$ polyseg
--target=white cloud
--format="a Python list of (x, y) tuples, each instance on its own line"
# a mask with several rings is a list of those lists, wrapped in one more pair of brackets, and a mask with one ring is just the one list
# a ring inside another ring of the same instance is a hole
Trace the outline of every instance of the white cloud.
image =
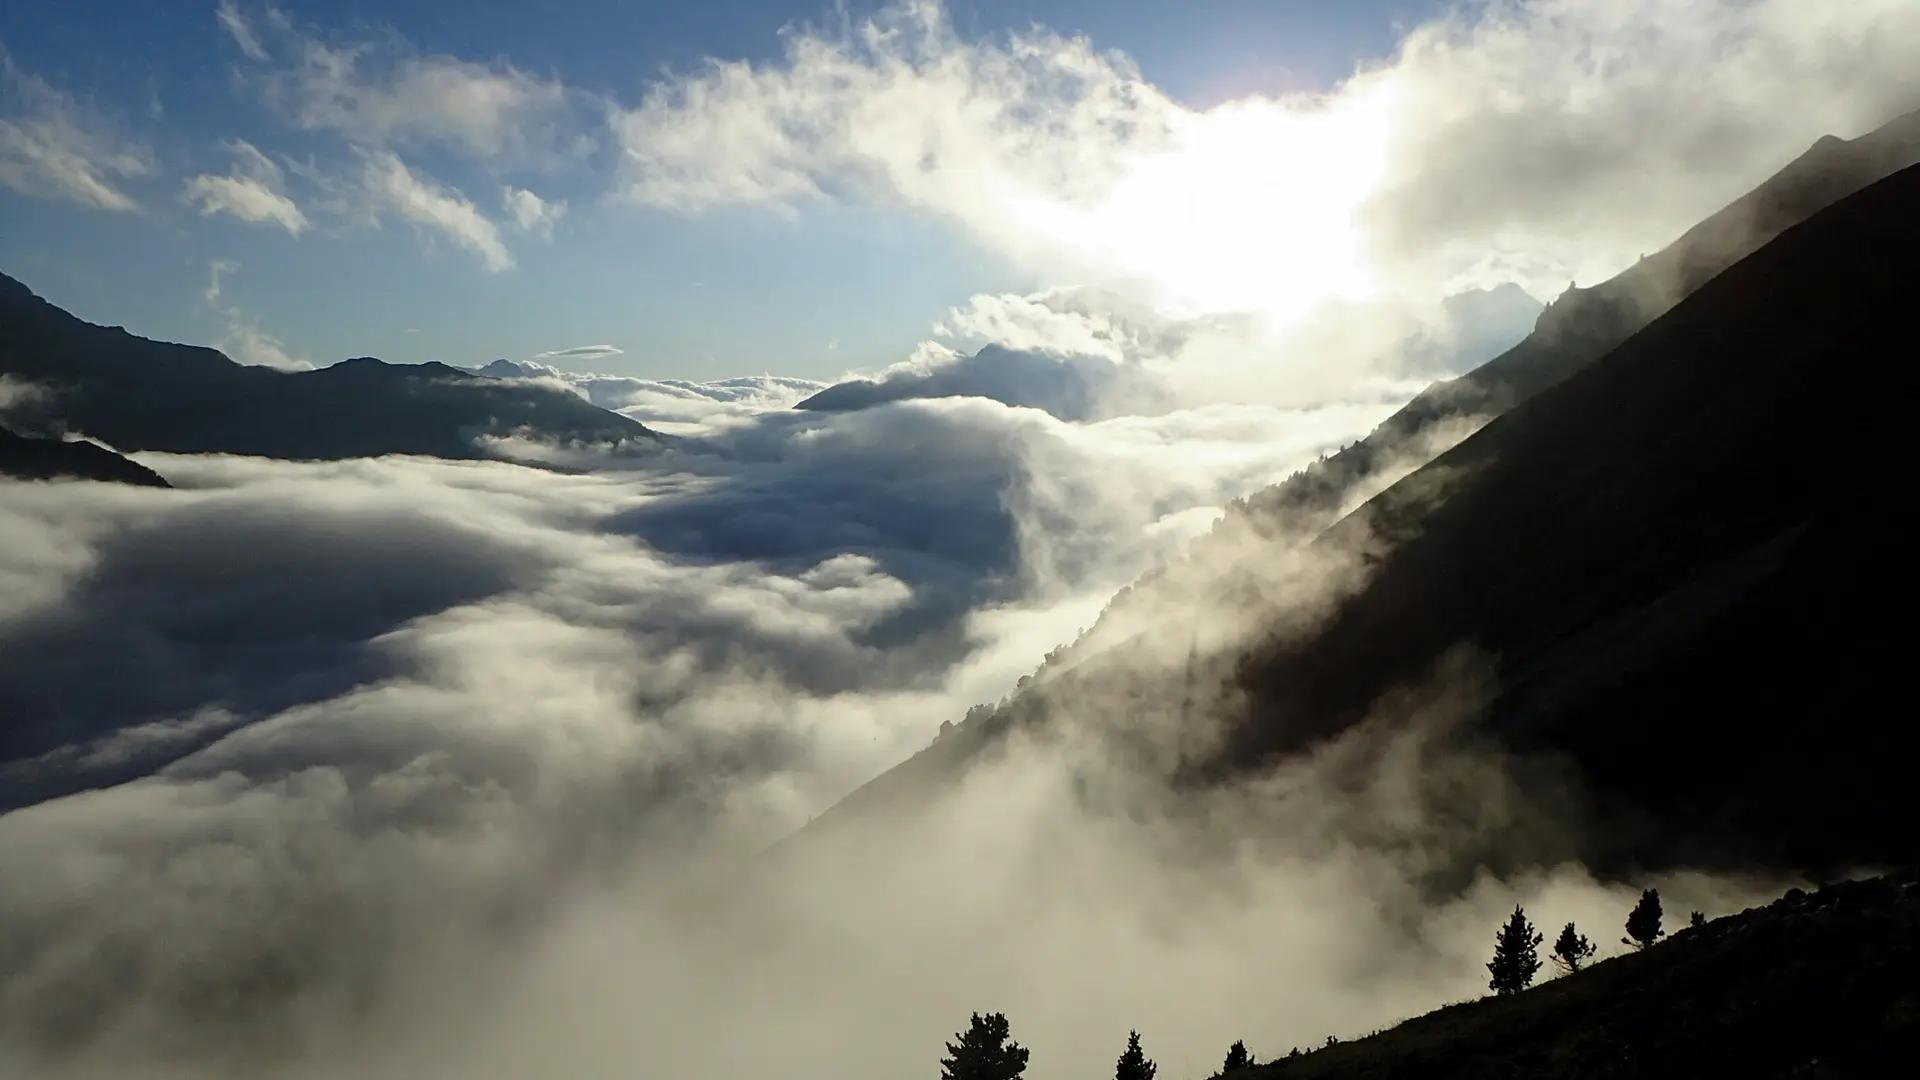
[(209, 282), (202, 299), (223, 320), (223, 329), (214, 344), (230, 358), (242, 364), (289, 371), (310, 370), (316, 365), (291, 353), (279, 339), (261, 329), (237, 306), (224, 302), (223, 277), (239, 271), (239, 263), (228, 260), (214, 260), (209, 265)]
[(288, 371), (312, 370), (315, 364), (295, 355), (277, 338), (263, 331), (246, 319), (237, 316), (230, 319), (227, 328), (215, 344), (231, 358), (245, 365), (266, 367)]
[[(1422, 894), (1416, 879), (1521, 817), (1541, 823), (1496, 761), (1454, 757), (1419, 735), (1354, 746), (1379, 768), (1294, 766), (1164, 815), (1165, 794), (1079, 734), (1064, 703), (1050, 750), (1018, 743), (925, 807), (786, 859), (739, 863), (874, 771), (925, 745), (938, 723), (997, 695), (1105, 599), (1097, 582), (1152, 549), (1155, 519), (1282, 466), (1285, 417), (1257, 409), (1079, 428), (977, 402), (911, 406), (831, 419), (769, 412), (699, 452), (593, 475), (405, 458), (305, 464), (149, 454), (176, 490), (18, 485), (0, 506), (1, 690), (24, 710), (7, 747), (36, 754), (0, 781), (81, 786), (122, 768), (149, 775), (0, 814), (1, 915), (20, 943), (0, 977), (0, 1069), (43, 1077), (223, 1075), (235, 1061), (260, 1080), (609, 1074), (643, 1059), (662, 1075), (896, 1077), (927, 1066), (968, 1013), (990, 1002), (1057, 1075), (1094, 1074), (1144, 1015), (1153, 1053), (1198, 1075), (1233, 1038), (1251, 1037), (1264, 1057), (1483, 992), (1489, 933), (1512, 904), (1589, 927), (1617, 922), (1634, 897), (1571, 868), (1480, 882), (1442, 901)], [(1760, 890), (1686, 875), (1655, 881), (1675, 910), (1738, 911)], [(947, 586), (987, 583), (931, 625), (900, 621)], [(1440, 713), (1460, 691), (1440, 685), (1415, 708)]]
[(683, 211), (741, 201), (791, 205), (826, 196), (895, 202), (943, 217), (1054, 282), (1146, 281), (1174, 305), (1209, 311), (1257, 310), (1294, 320), (1323, 300), (1356, 301), (1406, 287), (1430, 300), (1440, 282), (1488, 284), (1507, 278), (1541, 291), (1619, 268), (1742, 191), (1826, 132), (1852, 135), (1920, 102), (1920, 9), (1905, 0), (1821, 6), (1798, 1), (1541, 0), (1471, 4), (1409, 36), (1399, 54), (1321, 96), (1250, 98), (1199, 111), (1171, 102), (1125, 59), (1039, 29), (994, 42), (962, 39), (935, 2), (911, 0), (838, 32), (797, 31), (781, 63), (719, 62), (661, 84), (613, 122), (625, 156), (624, 191), (648, 204)]
[(425, 232), (440, 235), (480, 258), (489, 270), (499, 272), (513, 267), (514, 261), (501, 238), (498, 226), (458, 191), (417, 175), (395, 154), (385, 150), (362, 150), (362, 189), (374, 213), (393, 213)]
[(125, 179), (146, 175), (154, 169), (151, 153), (144, 144), (120, 134), (103, 114), (83, 105), (35, 75), (21, 70), (5, 52), (0, 50), (0, 184), (29, 196), (58, 199), (109, 211), (138, 211), (139, 203), (118, 185)]
[(36, 404), (45, 400), (51, 395), (45, 386), (0, 373), (0, 417), (11, 410), (24, 406)]
[(563, 200), (549, 202), (530, 190), (508, 186), (503, 191), (503, 208), (521, 231), (550, 236), (555, 225), (566, 212), (568, 204)]
[(302, 128), (335, 131), (351, 142), (375, 146), (438, 145), (486, 159), (559, 160), (578, 152), (580, 133), (572, 118), (573, 98), (561, 83), (532, 76), (504, 62), (480, 63), (441, 54), (423, 54), (396, 34), (345, 44), (329, 43), (299, 27), (280, 10), (267, 6), (259, 18), (250, 18), (234, 0), (225, 0), (217, 14), (223, 27), (256, 66), (247, 73), (265, 99)]
[(221, 0), (216, 12), (216, 17), (221, 26), (247, 58), (257, 61), (266, 61), (269, 55), (235, 0)]
[(188, 199), (198, 203), (203, 215), (227, 213), (248, 222), (277, 224), (296, 237), (310, 226), (299, 206), (283, 190), (284, 174), (280, 167), (246, 140), (234, 140), (227, 145), (236, 159), (235, 172), (225, 176), (202, 174), (189, 181), (186, 193)]
[(950, 309), (933, 327), (936, 335), (977, 345), (993, 343), (1016, 349), (1064, 355), (1097, 356), (1116, 362), (1166, 358), (1177, 353), (1188, 337), (1209, 325), (1209, 321), (1169, 319), (1146, 301), (1101, 289), (1061, 289), (1029, 295), (977, 294), (964, 305)]
[(536, 360), (584, 360), (588, 361), (622, 355), (624, 350), (614, 346), (605, 344), (597, 344), (546, 351), (534, 355)]
[(1343, 95), (1378, 99), (1391, 121), (1386, 132), (1384, 177), (1361, 217), (1382, 261), (1476, 268), (1476, 285), (1512, 278), (1552, 296), (1572, 277), (1590, 284), (1662, 245), (1799, 154), (1821, 135), (1855, 136), (1920, 105), (1920, 8), (1903, 0), (1824, 5), (1791, 0), (1538, 0), (1465, 9), (1410, 34), (1393, 64), (1356, 78)]

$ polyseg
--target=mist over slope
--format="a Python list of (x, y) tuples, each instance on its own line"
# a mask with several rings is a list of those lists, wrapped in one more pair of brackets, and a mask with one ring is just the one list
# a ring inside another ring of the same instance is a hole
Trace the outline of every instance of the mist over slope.
[[(1890, 687), (1868, 593), (1830, 584), (1845, 556), (1892, 560), (1889, 536), (1850, 510), (1892, 483), (1894, 406), (1877, 393), (1884, 345), (1902, 334), (1901, 296), (1913, 287), (1918, 174), (1911, 167), (1816, 214), (1722, 274), (1598, 361), (1589, 361), (1396, 483), (1302, 547), (1254, 529), (1219, 528), (1180, 563), (1118, 597), (1089, 639), (1052, 657), (1022, 694), (973, 712), (949, 738), (851, 797), (821, 824), (897, 813), (1020, 729), (1091, 728), (1135, 746), (1147, 767), (1190, 779), (1231, 775), (1373, 721), (1396, 693), (1437, 679), (1470, 687), (1473, 738), (1493, 733), (1510, 749), (1544, 756), (1535, 787), (1560, 794), (1574, 833), (1490, 843), (1483, 859), (1553, 859), (1578, 855), (1600, 865), (1751, 860), (1787, 868), (1911, 861), (1916, 855), (1892, 810), (1898, 771), (1862, 748), (1879, 744)], [(1747, 719), (1781, 710), (1823, 719), (1820, 738), (1790, 748), (1754, 733)], [(1644, 269), (1594, 294), (1633, 297)], [(1831, 446), (1861, 448), (1830, 464)]]

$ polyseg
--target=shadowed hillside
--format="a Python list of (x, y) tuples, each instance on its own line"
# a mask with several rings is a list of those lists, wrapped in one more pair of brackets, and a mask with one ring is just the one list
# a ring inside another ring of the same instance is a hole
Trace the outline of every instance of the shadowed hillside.
[[(1209, 709), (1231, 718), (1227, 742), (1173, 747), (1175, 773), (1202, 785), (1306, 749), (1365, 720), (1386, 693), (1429, 682), (1463, 646), (1484, 659), (1475, 729), (1544, 760), (1573, 761), (1595, 792), (1587, 848), (1574, 853), (1602, 867), (1726, 859), (1794, 867), (1913, 862), (1920, 853), (1898, 807), (1907, 772), (1902, 756), (1879, 751), (1904, 733), (1885, 608), (1901, 609), (1885, 578), (1901, 561), (1883, 504), (1894, 477), (1901, 399), (1887, 388), (1920, 280), (1920, 170), (1908, 169), (1820, 213), (1713, 280), (1610, 354), (1539, 392), (1307, 545), (1303, 565), (1365, 570), (1304, 608), (1260, 596), (1261, 577), (1288, 560), (1279, 547), (1226, 574), (1212, 598), (1191, 590), (1120, 647), (1048, 670), (1001, 707), (982, 709), (924, 753), (870, 784), (820, 819), (821, 826), (905, 809), (1013, 726), (1044, 730), (1057, 714), (1172, 728)], [(1261, 627), (1253, 642), (1204, 640), (1235, 591), (1247, 595), (1228, 605)]]
[[(1259, 646), (1241, 672), (1252, 712), (1228, 761), (1296, 751), (1361, 719), (1382, 691), (1421, 680), (1451, 648), (1466, 643), (1497, 658), (1498, 682), (1486, 707), (1487, 724), (1513, 746), (1569, 753), (1593, 783), (1712, 846), (1730, 845), (1767, 862), (1816, 867), (1830, 860), (1920, 861), (1913, 837), (1894, 811), (1903, 771), (1874, 750), (1905, 726), (1886, 710), (1900, 689), (1882, 627), (1891, 602), (1877, 570), (1901, 561), (1885, 517), (1872, 511), (1898, 483), (1893, 435), (1904, 409), (1888, 391), (1892, 344), (1909, 336), (1908, 300), (1920, 284), (1920, 169), (1909, 169), (1818, 215), (1711, 282), (1610, 355), (1500, 418), (1315, 541), (1334, 548), (1365, 535), (1395, 538), (1362, 589), (1310, 636)], [(1622, 841), (1636, 851), (1663, 839), (1652, 833)]]
[(0, 476), (31, 480), (82, 479), (118, 482), (157, 487), (170, 486), (157, 472), (92, 443), (20, 436), (0, 426)]
[(1402, 463), (1409, 454), (1425, 460), (1424, 442), (1449, 421), (1498, 415), (1558, 382), (1608, 352), (1717, 274), (1753, 252), (1786, 229), (1852, 193), (1920, 161), (1920, 113), (1916, 111), (1852, 141), (1827, 136), (1756, 189), (1695, 226), (1669, 246), (1606, 282), (1587, 289), (1571, 288), (1542, 312), (1533, 335), (1466, 375), (1433, 384), (1362, 439), (1284, 483), (1250, 497), (1245, 511), (1268, 528), (1296, 534), (1315, 531), (1344, 508), (1383, 470)]
[(126, 450), (242, 454), (276, 458), (321, 460), (410, 453), (468, 460), (486, 456), (477, 438), (521, 434), (545, 440), (652, 445), (662, 437), (642, 425), (559, 390), (482, 379), (443, 364), (395, 365), (364, 357), (313, 371), (291, 372), (239, 365), (213, 349), (157, 342), (85, 322), (36, 296), (22, 283), (0, 274), (0, 373), (43, 388), (38, 423), (89, 435)]

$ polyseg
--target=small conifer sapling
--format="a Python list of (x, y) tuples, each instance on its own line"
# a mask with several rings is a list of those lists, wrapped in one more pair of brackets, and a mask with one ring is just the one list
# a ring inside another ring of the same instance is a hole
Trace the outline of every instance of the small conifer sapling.
[(1660, 898), (1656, 889), (1649, 888), (1644, 891), (1639, 901), (1628, 917), (1625, 925), (1628, 935), (1622, 942), (1642, 950), (1649, 947), (1665, 934), (1661, 927), (1662, 911)]
[(1565, 974), (1571, 974), (1580, 970), (1597, 952), (1596, 946), (1584, 935), (1578, 933), (1574, 923), (1568, 922), (1555, 942), (1551, 958), (1557, 967)]
[(1490, 973), (1490, 988), (1498, 994), (1505, 995), (1519, 993), (1531, 984), (1542, 964), (1537, 951), (1543, 939), (1528, 920), (1522, 908), (1516, 905), (1514, 913), (1498, 933), (1494, 958), (1486, 965)]
[(1116, 1066), (1115, 1080), (1153, 1080), (1157, 1073), (1157, 1065), (1145, 1056), (1141, 1046), (1139, 1033), (1134, 1031), (1129, 1034), (1128, 1046), (1118, 1060)]
[(958, 1042), (946, 1044), (949, 1057), (941, 1059), (941, 1080), (1017, 1080), (1024, 1075), (1030, 1051), (1009, 1040), (1009, 1023), (1003, 1013), (983, 1015), (972, 1014), (969, 1030), (957, 1035)]

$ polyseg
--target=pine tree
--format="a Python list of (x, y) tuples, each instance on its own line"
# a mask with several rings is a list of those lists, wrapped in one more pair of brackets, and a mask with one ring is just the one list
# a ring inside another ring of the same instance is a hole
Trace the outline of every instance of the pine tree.
[(1140, 1044), (1140, 1037), (1137, 1031), (1130, 1032), (1127, 1048), (1119, 1058), (1116, 1067), (1115, 1080), (1153, 1080), (1157, 1072), (1157, 1065), (1145, 1056)]
[(1657, 941), (1665, 932), (1661, 929), (1662, 909), (1657, 889), (1650, 888), (1643, 891), (1642, 897), (1630, 914), (1625, 924), (1628, 935), (1622, 942), (1643, 950)]
[(956, 1036), (960, 1042), (945, 1044), (950, 1057), (942, 1059), (941, 1080), (1017, 1080), (1025, 1073), (1030, 1051), (1009, 1040), (1009, 1024), (1004, 1014), (994, 1013), (984, 1016), (974, 1013), (968, 1030)]
[(1221, 1074), (1251, 1067), (1257, 1063), (1254, 1057), (1248, 1050), (1244, 1042), (1237, 1040), (1230, 1048), (1226, 1056), (1225, 1062), (1221, 1070)]
[(1569, 922), (1557, 939), (1551, 957), (1555, 964), (1563, 973), (1570, 974), (1577, 972), (1598, 950), (1587, 937), (1578, 933), (1574, 923)]
[(1500, 995), (1519, 993), (1530, 985), (1542, 965), (1536, 947), (1544, 940), (1527, 919), (1522, 908), (1516, 905), (1514, 913), (1498, 934), (1494, 958), (1486, 965), (1491, 974), (1490, 988)]

